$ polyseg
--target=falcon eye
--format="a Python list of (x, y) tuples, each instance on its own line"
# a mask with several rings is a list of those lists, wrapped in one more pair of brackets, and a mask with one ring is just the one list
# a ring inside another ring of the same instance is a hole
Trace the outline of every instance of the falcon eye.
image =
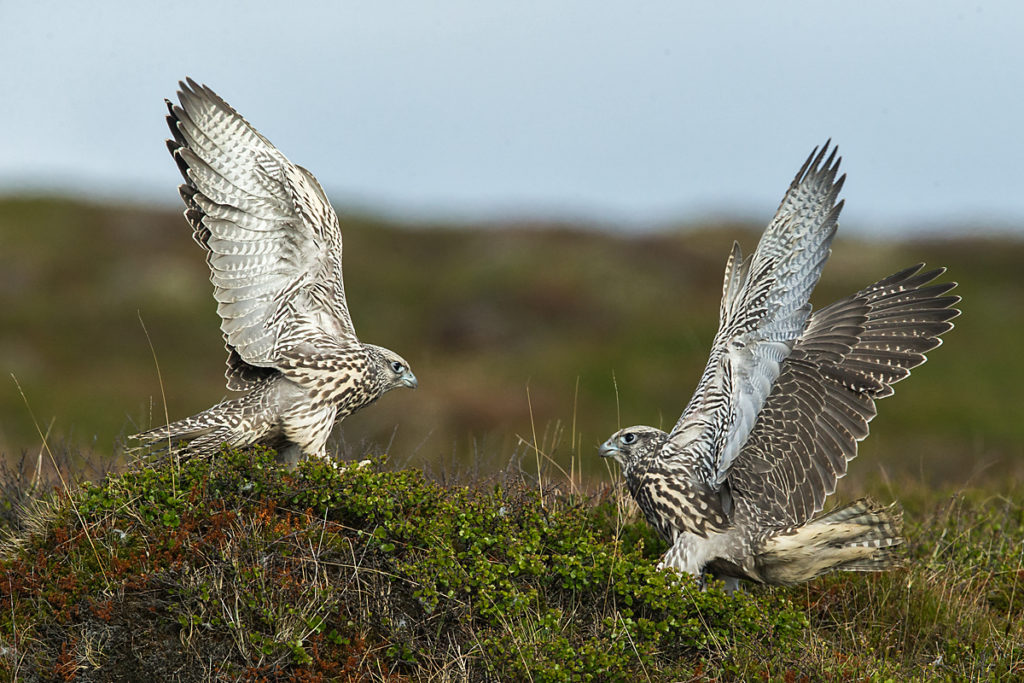
[(624, 433), (621, 438), (622, 443), (626, 444), (630, 444), (636, 441), (636, 435), (633, 433)]
[(392, 362), (391, 367), (395, 373), (400, 374), (405, 371), (404, 365), (397, 361)]

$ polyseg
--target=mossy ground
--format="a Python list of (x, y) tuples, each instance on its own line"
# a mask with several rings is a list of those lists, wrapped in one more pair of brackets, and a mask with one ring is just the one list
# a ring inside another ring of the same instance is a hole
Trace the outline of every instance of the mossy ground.
[(0, 567), (0, 671), (18, 680), (601, 680), (988, 680), (1024, 676), (1024, 508), (1003, 498), (950, 497), (910, 524), (907, 568), (880, 575), (836, 575), (788, 590), (759, 587), (731, 597), (715, 589), (702, 592), (687, 578), (654, 569), (661, 546), (610, 490), (594, 495), (564, 492), (552, 481), (541, 492), (518, 476), (471, 485), (441, 485), (412, 470), (389, 470), (381, 460), (338, 468), (316, 460), (289, 472), (264, 452), (246, 451), (178, 464), (145, 465), (58, 493), (13, 516)]

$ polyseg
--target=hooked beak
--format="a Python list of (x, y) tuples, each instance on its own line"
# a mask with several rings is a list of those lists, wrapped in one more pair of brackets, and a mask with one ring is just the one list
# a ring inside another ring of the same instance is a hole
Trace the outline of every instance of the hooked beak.
[(621, 455), (621, 452), (619, 448), (612, 439), (609, 439), (599, 447), (599, 455), (604, 458), (611, 457), (615, 458)]
[(401, 385), (409, 388), (414, 389), (418, 387), (418, 380), (412, 372), (407, 370), (402, 376), (400, 383)]

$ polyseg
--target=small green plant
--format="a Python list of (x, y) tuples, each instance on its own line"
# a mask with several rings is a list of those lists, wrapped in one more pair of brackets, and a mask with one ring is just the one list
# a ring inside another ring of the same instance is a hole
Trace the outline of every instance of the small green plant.
[(792, 590), (758, 588), (728, 597), (715, 586), (702, 592), (690, 578), (654, 568), (662, 547), (641, 520), (623, 517), (613, 496), (559, 495), (555, 485), (540, 491), (515, 480), (501, 485), (441, 486), (414, 470), (390, 471), (380, 458), (361, 466), (307, 460), (292, 472), (275, 464), (272, 452), (226, 450), (218, 458), (146, 466), (56, 495), (42, 521), (27, 526), (4, 545), (0, 565), (1, 667), (11, 676), (47, 679), (102, 678), (357, 680), (449, 679), (563, 681), (723, 679), (900, 679), (1013, 677), (1024, 674), (1022, 556), (1024, 512), (1010, 501), (956, 499), (911, 532), (910, 569), (879, 576), (835, 575)]

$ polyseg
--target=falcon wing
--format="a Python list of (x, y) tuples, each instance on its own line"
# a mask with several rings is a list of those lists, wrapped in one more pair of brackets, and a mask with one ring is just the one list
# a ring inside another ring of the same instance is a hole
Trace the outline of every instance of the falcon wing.
[(356, 339), (345, 297), (342, 275), (342, 237), (337, 217), (318, 182), (307, 170), (292, 163), (212, 90), (189, 79), (178, 90), (179, 106), (168, 101), (168, 122), (173, 138), (167, 144), (186, 181), (180, 188), (195, 240), (205, 248), (228, 354), (228, 388), (243, 390), (275, 370), (282, 348), (306, 329)]
[(925, 362), (925, 353), (941, 345), (940, 335), (950, 330), (959, 311), (952, 308), (961, 298), (947, 293), (955, 287), (955, 283), (930, 284), (944, 269), (921, 273), (922, 263), (886, 278), (815, 313), (787, 360), (751, 434), (727, 475), (734, 497), (757, 501), (753, 506), (769, 526), (801, 525), (822, 509), (825, 497), (834, 492), (837, 479), (845, 475), (848, 461), (857, 455), (857, 443), (868, 435), (868, 423), (876, 415), (875, 400), (893, 394), (892, 384), (908, 377), (911, 369)]
[(735, 243), (726, 267), (719, 330), (714, 339), (709, 361), (695, 393), (664, 447), (663, 457), (690, 459), (704, 481), (717, 490), (746, 440), (787, 356), (804, 328), (810, 312), (808, 300), (829, 254), (843, 202), (836, 202), (846, 176), (836, 178), (840, 161), (827, 142), (820, 151), (814, 150), (798, 172), (750, 260), (743, 260), (739, 246)]

